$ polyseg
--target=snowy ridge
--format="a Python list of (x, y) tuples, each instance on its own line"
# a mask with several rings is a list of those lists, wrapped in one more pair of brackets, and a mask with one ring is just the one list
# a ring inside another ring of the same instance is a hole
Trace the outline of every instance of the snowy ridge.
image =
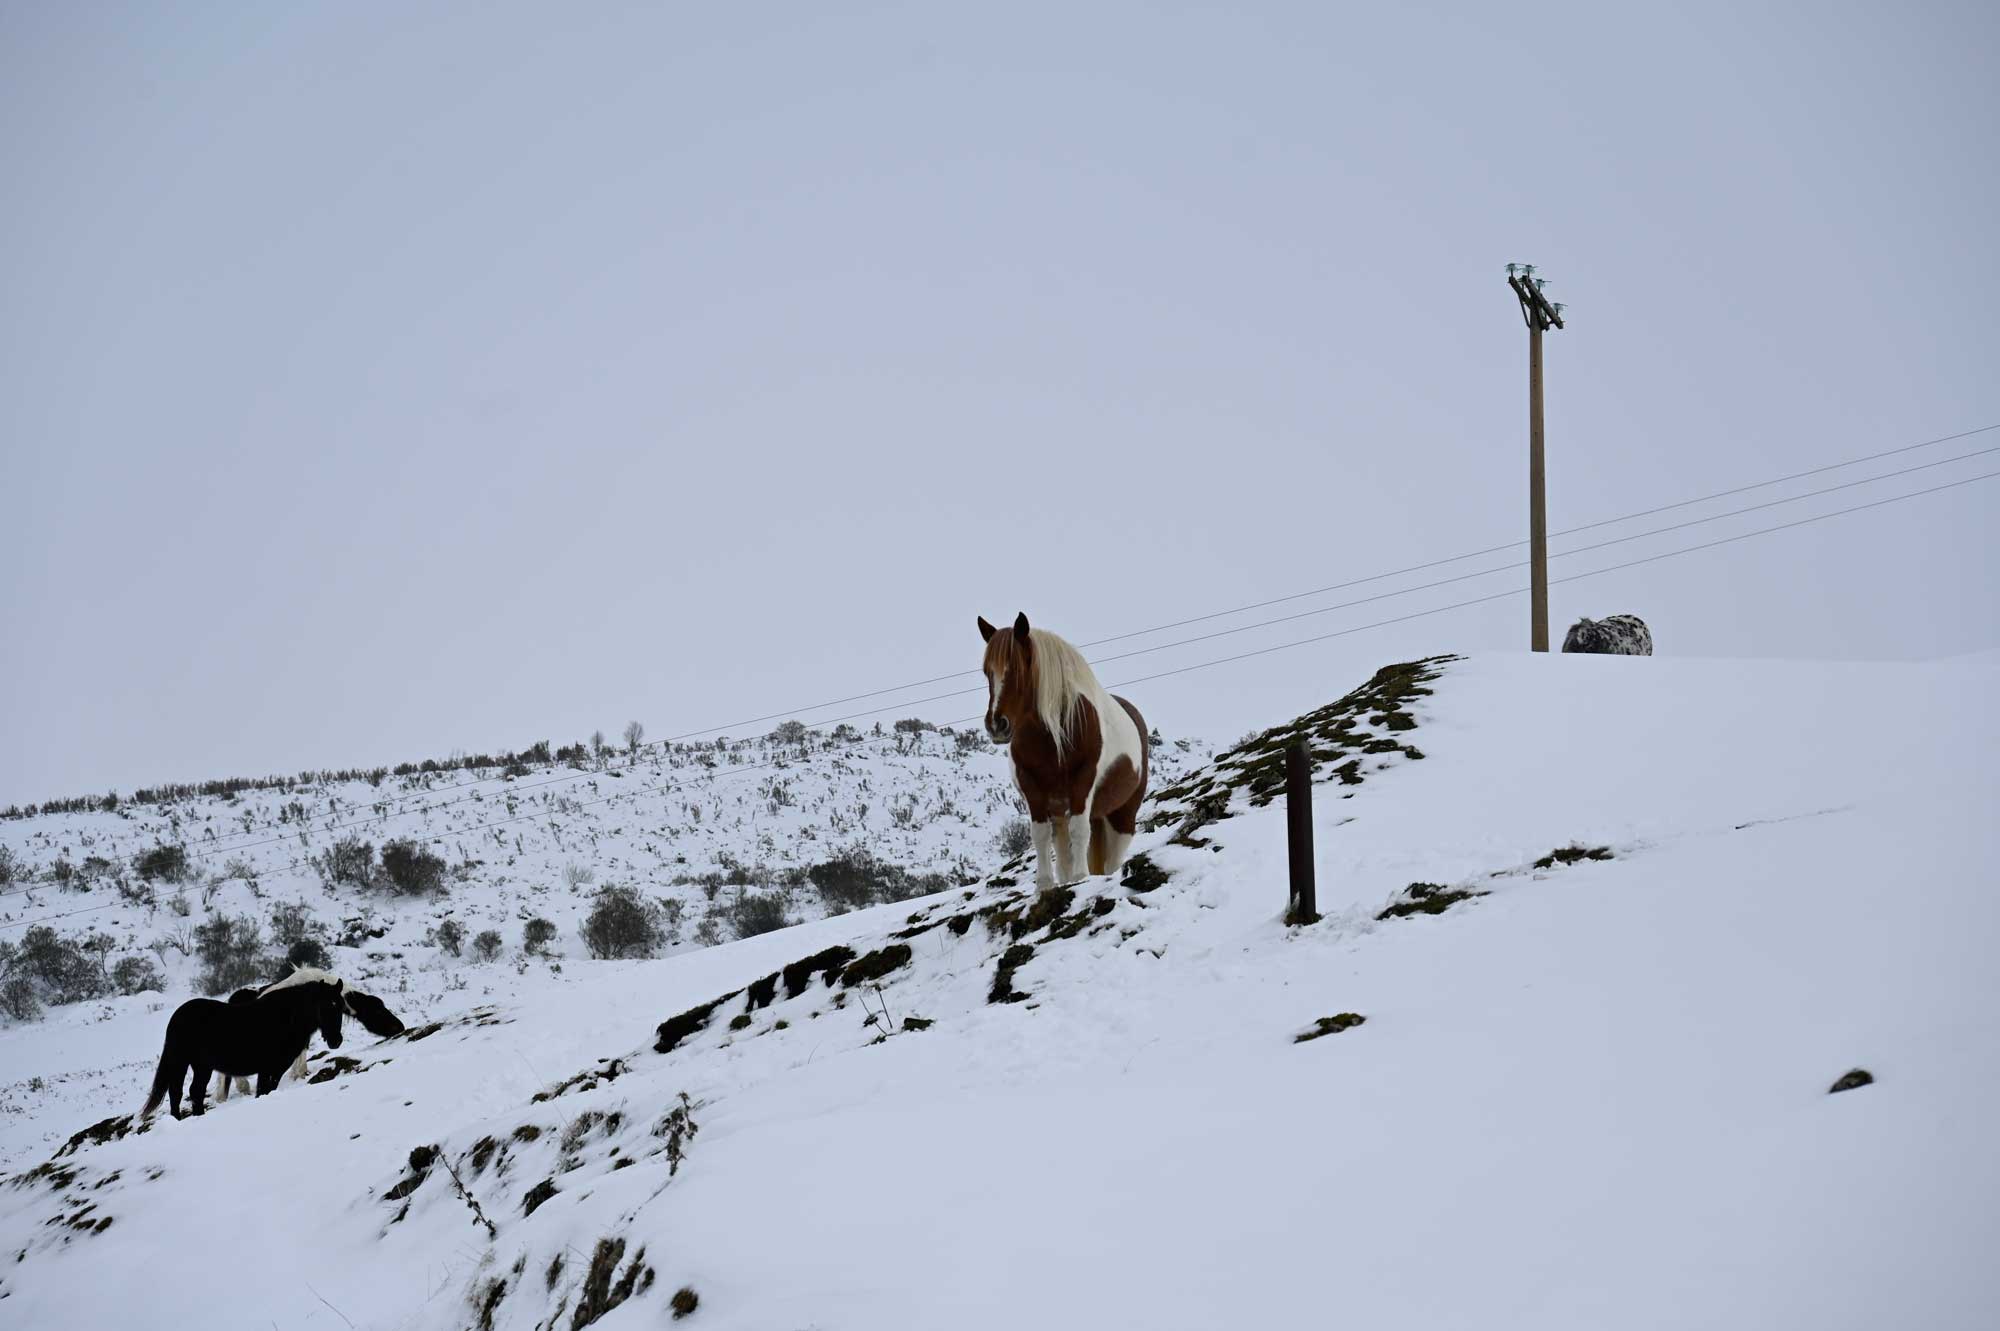
[[(2000, 1162), (1982, 1122), (2000, 1082), (1991, 1024), (2000, 840), (1989, 821), (2000, 743), (1988, 668), (1549, 658), (1435, 659), (1386, 670), (1342, 700), (1162, 784), (1126, 878), (1037, 900), (1016, 861), (972, 887), (561, 982), (530, 969), (513, 992), (444, 1012), (398, 1039), (314, 1055), (317, 1083), (134, 1134), (116, 1114), (0, 1190), (0, 1307), (34, 1326), (104, 1326), (148, 1316), (174, 1324), (528, 1328), (659, 1324), (691, 1297), (693, 1325), (738, 1328), (1222, 1326), (1983, 1326), (1997, 1291), (1987, 1260)], [(1296, 735), (1315, 750), (1321, 921), (1285, 926), (1284, 824), (1271, 759)], [(135, 1053), (158, 1028), (108, 1022)], [(1828, 1094), (1855, 1067), (1875, 1084)]]

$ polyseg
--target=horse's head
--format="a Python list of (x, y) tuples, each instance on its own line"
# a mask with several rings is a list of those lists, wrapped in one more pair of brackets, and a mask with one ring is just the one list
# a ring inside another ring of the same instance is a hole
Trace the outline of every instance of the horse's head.
[(317, 1026), (327, 1048), (336, 1049), (342, 1045), (342, 1018), (346, 1009), (344, 982), (339, 980), (311, 982), (312, 1008)]
[(380, 999), (370, 994), (349, 989), (344, 992), (345, 1010), (375, 1036), (385, 1038), (401, 1033), (405, 1028), (403, 1023), (392, 1013)]
[(980, 617), (977, 624), (986, 643), (983, 669), (987, 680), (989, 697), (984, 722), (989, 737), (997, 744), (1009, 744), (1018, 725), (1033, 712), (1036, 695), (1036, 666), (1029, 624), (1024, 612), (1017, 615), (1011, 631), (1001, 631)]

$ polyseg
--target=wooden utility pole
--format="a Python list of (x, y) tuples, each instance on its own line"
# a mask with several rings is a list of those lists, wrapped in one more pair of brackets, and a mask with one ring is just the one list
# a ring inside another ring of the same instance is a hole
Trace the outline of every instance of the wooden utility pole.
[(1516, 294), (1529, 334), (1529, 344), (1531, 615), (1531, 649), (1536, 652), (1549, 651), (1543, 410), (1542, 333), (1551, 327), (1563, 329), (1562, 304), (1551, 304), (1544, 295), (1545, 279), (1535, 278), (1533, 265), (1508, 264), (1508, 283)]

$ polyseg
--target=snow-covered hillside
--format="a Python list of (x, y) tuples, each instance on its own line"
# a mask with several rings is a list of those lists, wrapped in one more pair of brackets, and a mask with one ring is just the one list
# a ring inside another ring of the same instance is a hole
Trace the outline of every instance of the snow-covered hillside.
[[(1986, 1120), (2000, 1090), (1993, 956), (2000, 945), (2000, 838), (1989, 816), (2000, 779), (2000, 674), (1989, 664), (1857, 665), (1552, 656), (1438, 661), (1388, 670), (1341, 702), (1165, 782), (1127, 877), (1037, 902), (1017, 861), (976, 885), (654, 961), (499, 973), (489, 995), (441, 995), (406, 1036), (314, 1056), (324, 1081), (131, 1130), (163, 1015), (5, 1033), (0, 1056), (126, 1070), (89, 1115), (61, 1102), (73, 1140), (0, 1191), (0, 1309), (18, 1326), (623, 1327), (686, 1319), (712, 1328), (1325, 1327), (1987, 1327), (2000, 1295), (1991, 1263), (2000, 1157)], [(1287, 928), (1284, 809), (1273, 793), (1282, 740), (1305, 733), (1319, 760), (1315, 826), (1322, 920)], [(1873, 1083), (1829, 1094), (1855, 1068)]]
[[(528, 976), (579, 978), (594, 966), (578, 929), (599, 888), (622, 884), (663, 905), (664, 956), (739, 936), (733, 908), (744, 895), (775, 894), (790, 921), (818, 919), (852, 902), (827, 899), (805, 876), (810, 867), (858, 849), (919, 881), (974, 882), (994, 860), (996, 835), (1021, 813), (1004, 755), (978, 734), (903, 724), (823, 732), (790, 725), (761, 738), (658, 745), (503, 773), (503, 766), (301, 783), (222, 796), (199, 795), (0, 820), (0, 848), (12, 853), (13, 881), (0, 886), (0, 944), (17, 942), (39, 920), (69, 939), (99, 939), (104, 966), (132, 956), (156, 965), (165, 990), (45, 1008), (46, 1040), (0, 1023), (0, 1170), (60, 1143), (64, 1119), (121, 1099), (137, 1065), (73, 1059), (68, 1052), (121, 1038), (97, 1028), (133, 1017), (155, 1030), (171, 1005), (198, 991), (197, 927), (218, 914), (257, 923), (267, 971), (284, 951), (272, 923), (289, 909), (327, 945), (334, 969), (414, 1015), (518, 990)], [(445, 860), (443, 891), (415, 895), (329, 878), (326, 854), (344, 840), (378, 846), (406, 838)], [(490, 928), (505, 944), (495, 965), (449, 955), (437, 945), (437, 926), (454, 920), (469, 941)], [(1160, 780), (1170, 780), (1211, 751), (1186, 739), (1163, 740), (1155, 757)], [(134, 865), (157, 847), (180, 848), (186, 873), (146, 879)], [(538, 917), (555, 925), (553, 939), (530, 955), (522, 948), (525, 923)]]

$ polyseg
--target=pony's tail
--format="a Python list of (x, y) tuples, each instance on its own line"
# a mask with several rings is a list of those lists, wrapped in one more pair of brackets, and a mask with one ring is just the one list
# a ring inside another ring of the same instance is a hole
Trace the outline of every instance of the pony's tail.
[(141, 1119), (150, 1117), (184, 1070), (174, 1058), (170, 1048), (164, 1049), (147, 1099), (139, 1115)]

